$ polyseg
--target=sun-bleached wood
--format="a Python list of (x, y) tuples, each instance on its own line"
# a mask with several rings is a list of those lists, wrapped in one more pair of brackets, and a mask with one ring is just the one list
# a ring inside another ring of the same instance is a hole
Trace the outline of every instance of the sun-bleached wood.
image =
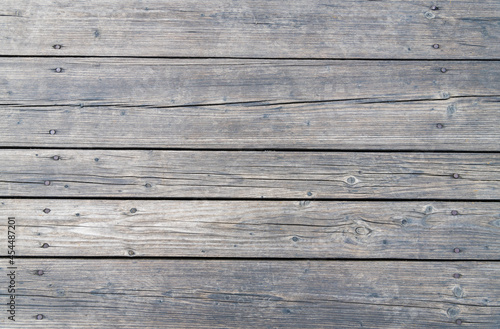
[(412, 1), (398, 0), (383, 1), (339, 0), (296, 0), (292, 1), (268, 0), (204, 0), (111, 0), (63, 1), (33, 0), (27, 1), (3, 0), (0, 10), (0, 55), (101, 56), (245, 57), (262, 58), (400, 58), (410, 59), (435, 58), (499, 59), (500, 51), (500, 33), (497, 16), (500, 11), (500, 3), (495, 0)]
[[(453, 259), (500, 260), (500, 224), (499, 203), (427, 202), (358, 202), (296, 201), (196, 201), (104, 200), (2, 199), (0, 203), (0, 217), (16, 217), (18, 238), (16, 245), (17, 256), (93, 257), (97, 256), (114, 257), (135, 256), (171, 257), (282, 258), (342, 258)], [(7, 236), (7, 223), (1, 222), (0, 236)], [(50, 248), (40, 248), (46, 242)]]

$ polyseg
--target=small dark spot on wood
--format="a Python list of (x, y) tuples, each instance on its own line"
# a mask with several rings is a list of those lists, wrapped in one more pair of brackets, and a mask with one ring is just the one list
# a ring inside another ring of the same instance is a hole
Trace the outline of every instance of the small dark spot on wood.
[(137, 211), (137, 209), (135, 208), (131, 208), (130, 211), (130, 213), (136, 213)]
[(455, 174), (452, 174), (452, 177), (455, 179), (459, 179), (460, 177), (461, 176), (457, 173), (453, 173)]
[(62, 45), (58, 44), (53, 45), (53, 48), (56, 49), (61, 49), (62, 47)]
[(425, 210), (425, 214), (426, 213), (428, 214), (433, 212), (433, 207), (431, 206), (427, 206)]
[(441, 123), (437, 123), (439, 124), (436, 124), (436, 128), (441, 129), (445, 128), (443, 127), (445, 126)]
[(370, 297), (379, 298), (379, 295), (376, 293), (372, 293), (370, 296)]
[(300, 239), (298, 237), (294, 237), (291, 239), (295, 242), (296, 242)]
[(458, 325), (461, 325), (463, 323), (461, 319), (458, 319), (454, 322)]
[(299, 202), (299, 206), (303, 207), (308, 205), (312, 202), (309, 200), (303, 200)]
[(461, 278), (462, 275), (458, 273), (454, 273), (453, 276), (456, 280), (457, 279)]
[(458, 248), (455, 248), (453, 249), (454, 253), (459, 253), (462, 251)]
[(74, 214), (78, 217), (80, 216), (80, 213), (78, 213)]
[(293, 312), (289, 309), (283, 309), (283, 313), (288, 314), (292, 313)]
[(44, 271), (42, 270), (37, 270), (36, 273), (36, 275), (40, 276), (44, 275)]
[(435, 18), (435, 14), (431, 12), (428, 11), (424, 13), (424, 15), (427, 19), (431, 19)]
[(312, 196), (312, 192), (307, 192), (308, 197), (309, 196)]
[(97, 162), (99, 161), (99, 158), (95, 158), (94, 161)]
[(49, 244), (48, 243), (44, 243), (42, 246), (42, 248), (46, 248), (44, 249), (49, 248)]
[(205, 250), (201, 250), (202, 253), (205, 253)]
[(129, 250), (128, 253), (130, 256), (134, 256), (135, 254), (136, 253), (132, 250)]
[(99, 30), (97, 28), (94, 32), (94, 34), (95, 38), (101, 37), (99, 36), (101, 35)]
[(125, 116), (126, 115), (126, 111), (124, 110), (123, 111), (122, 110), (120, 114), (122, 115), (120, 116)]
[(64, 185), (65, 188), (69, 188), (69, 185)]
[(403, 219), (401, 222), (402, 225), (404, 226), (408, 224), (408, 220), (407, 219)]
[(147, 188), (151, 188), (152, 185), (148, 183), (146, 183), (145, 186)]
[(39, 320), (41, 320), (45, 317), (41, 314), (37, 314), (39, 315), (36, 315), (36, 319)]
[(387, 246), (388, 242), (387, 240), (383, 240), (382, 242), (385, 246), (386, 244)]
[(52, 211), (48, 208), (46, 208), (42, 211), (46, 214), (48, 214)]
[(236, 243), (234, 246), (233, 244), (233, 247), (237, 247)]
[(451, 213), (451, 215), (456, 216), (458, 215), (458, 211), (456, 210), (452, 210)]
[(440, 45), (438, 44), (434, 44), (432, 47), (435, 49), (439, 49), (440, 47)]

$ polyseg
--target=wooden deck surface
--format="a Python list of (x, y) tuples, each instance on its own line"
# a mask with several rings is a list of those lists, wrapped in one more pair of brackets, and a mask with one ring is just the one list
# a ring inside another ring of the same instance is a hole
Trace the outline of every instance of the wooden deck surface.
[(3, 251), (0, 257), (0, 328), (395, 328), (500, 328), (500, 0), (409, 1), (313, 0), (113, 0), (95, 1), (4, 0), (0, 5), (0, 245)]

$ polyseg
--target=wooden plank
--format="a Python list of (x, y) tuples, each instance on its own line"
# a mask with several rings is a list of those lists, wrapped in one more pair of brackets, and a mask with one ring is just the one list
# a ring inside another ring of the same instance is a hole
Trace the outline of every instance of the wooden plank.
[[(16, 253), (20, 256), (143, 256), (166, 257), (327, 258), (458, 259), (500, 260), (500, 203), (418, 202), (343, 202), (299, 201), (276, 202), (270, 201), (152, 201), (136, 200), (130, 201), (105, 200), (3, 199), (0, 205), (0, 218), (16, 217)], [(0, 225), (0, 236), (7, 236), (7, 222)], [(48, 248), (41, 247), (47, 242)]]
[[(107, 106), (81, 108), (77, 106), (28, 107), (0, 106), (0, 146), (15, 147), (85, 147), (128, 148), (257, 149), (293, 149), (378, 150), (464, 151), (500, 151), (500, 120), (499, 111), (500, 97), (471, 97), (439, 100), (379, 103), (339, 102), (269, 105), (233, 104), (227, 105), (160, 108), (146, 108)], [(57, 130), (55, 135), (48, 134), (51, 129)]]
[[(16, 300), (19, 306), (14, 327), (33, 328), (173, 328), (332, 328), (455, 328), (459, 319), (462, 325), (478, 328), (495, 328), (500, 321), (498, 297), (500, 293), (500, 264), (496, 262), (415, 262), (275, 261), (160, 260), (156, 259), (136, 260), (99, 259), (93, 260), (60, 259), (19, 259), (16, 277), (18, 286)], [(2, 266), (0, 275), (5, 278), (8, 271)], [(1, 321), (6, 324), (8, 317), (4, 315)], [(8, 296), (3, 292), (2, 300), (7, 301)], [(42, 315), (43, 319), (37, 320), (36, 315)]]
[[(139, 56), (238, 57), (283, 58), (465, 58), (483, 59), (500, 58), (500, 31), (498, 27), (500, 4), (497, 0), (413, 1), (396, 0), (379, 2), (355, 0), (300, 0), (283, 2), (279, 0), (207, 0), (202, 2), (194, 0), (121, 0), (61, 1), (35, 0), (29, 1), (3, 0), (0, 12), (0, 55), (32, 55)], [(430, 9), (433, 4), (438, 6), (437, 10)]]
[(0, 184), (1, 196), (62, 197), (108, 197), (175, 198), (281, 198), (308, 199), (337, 198), (362, 199), (382, 198), (395, 199), (419, 199), (500, 200), (500, 153), (411, 153), (314, 152), (200, 151), (160, 151), (146, 150), (2, 149), (0, 153), (0, 166), (2, 173)]
[[(500, 151), (499, 119), (500, 62), (326, 61), (206, 60), (39, 58), (0, 58), (0, 67), (5, 77), (0, 83), (6, 92), (0, 94), (0, 146), (144, 147), (225, 148), (329, 149), (471, 150)], [(53, 137), (47, 134), (52, 128), (57, 132)], [(446, 73), (439, 72), (442, 67), (448, 68)], [(62, 72), (54, 72), (61, 66)]]

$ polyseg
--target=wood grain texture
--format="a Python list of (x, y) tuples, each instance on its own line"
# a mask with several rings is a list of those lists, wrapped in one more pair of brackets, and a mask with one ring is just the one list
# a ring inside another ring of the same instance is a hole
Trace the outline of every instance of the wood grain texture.
[[(422, 202), (343, 202), (297, 201), (278, 202), (266, 201), (171, 201), (63, 200), (43, 199), (39, 200), (5, 199), (0, 202), (0, 218), (15, 217), (17, 234), (16, 253), (20, 256), (73, 256), (140, 257), (144, 256), (165, 257), (326, 258), (458, 259), (500, 260), (500, 203)], [(1, 222), (0, 236), (7, 236), (7, 223)], [(51, 248), (41, 248), (47, 242)]]
[[(461, 320), (464, 326), (493, 329), (497, 327), (500, 320), (498, 297), (500, 293), (500, 264), (495, 262), (410, 262), (264, 261), (148, 260), (132, 260), (19, 259), (17, 276), (19, 285), (17, 301), (21, 306), (16, 317), (16, 327), (33, 328), (275, 328), (457, 328), (455, 320)], [(0, 275), (5, 278), (7, 270), (3, 266), (0, 270)], [(41, 320), (35, 320), (37, 313), (45, 317)], [(36, 275), (40, 269), (44, 275)]]
[[(0, 146), (15, 147), (29, 147), (142, 148), (240, 149), (379, 150), (464, 151), (500, 151), (500, 145), (500, 97), (472, 97), (440, 100), (376, 103), (361, 103), (364, 101), (346, 101), (274, 105), (264, 104), (240, 104), (163, 108), (145, 108), (112, 106), (82, 107), (76, 105), (41, 107), (32, 106), (0, 106)], [(48, 132), (55, 128), (56, 134), (52, 136)]]
[[(20, 106), (47, 105), (76, 105), (80, 106), (113, 105), (129, 107), (167, 107), (176, 106), (239, 103), (271, 104), (349, 100), (358, 100), (367, 102), (433, 100), (443, 100), (451, 98), (477, 96), (499, 96), (500, 82), (500, 61), (357, 61), (323, 60), (169, 59), (104, 58), (0, 58), (0, 67), (2, 71), (0, 104)], [(446, 74), (439, 71), (443, 67), (447, 69)], [(55, 72), (58, 67), (62, 72)]]
[[(500, 62), (334, 61), (197, 60), (159, 59), (0, 58), (0, 67), (4, 75), (0, 82), (5, 92), (0, 93), (0, 138), (2, 146), (40, 146), (174, 148), (264, 148), (289, 149), (364, 149), (449, 150), (453, 151), (470, 150), (499, 151), (499, 132)], [(52, 128), (58, 132), (53, 136), (47, 134)], [(442, 67), (448, 68), (446, 73), (439, 72)]]
[[(207, 0), (202, 2), (193, 0), (153, 0), (61, 1), (35, 0), (29, 1), (3, 0), (0, 12), (0, 55), (32, 55), (139, 56), (238, 57), (283, 58), (451, 58), (499, 59), (500, 51), (500, 32), (498, 28), (499, 2), (495, 0), (412, 1), (396, 0), (389, 1), (333, 0), (298, 0), (285, 2), (277, 0)], [(439, 10), (430, 10), (432, 4), (438, 5)], [(438, 49), (433, 48), (433, 44), (440, 44)]]
[(0, 189), (1, 196), (64, 197), (108, 197), (175, 198), (283, 198), (306, 199), (338, 198), (367, 199), (373, 198), (410, 199), (500, 200), (500, 153), (439, 153), (319, 152), (202, 151), (105, 150), (0, 149), (0, 166), (1, 170)]

